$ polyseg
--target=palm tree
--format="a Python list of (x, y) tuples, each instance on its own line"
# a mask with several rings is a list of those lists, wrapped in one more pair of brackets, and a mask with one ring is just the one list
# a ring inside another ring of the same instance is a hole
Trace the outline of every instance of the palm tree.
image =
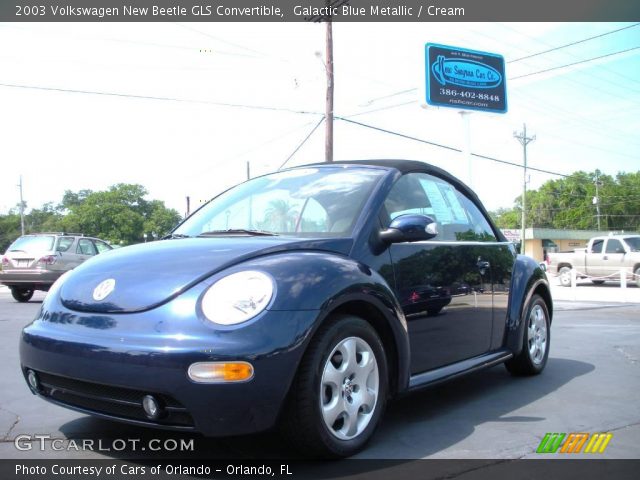
[(272, 226), (276, 226), (277, 231), (282, 232), (288, 232), (293, 230), (295, 226), (295, 222), (298, 215), (294, 205), (292, 205), (286, 200), (280, 199), (276, 199), (269, 202), (269, 206), (266, 211), (265, 216), (265, 221)]

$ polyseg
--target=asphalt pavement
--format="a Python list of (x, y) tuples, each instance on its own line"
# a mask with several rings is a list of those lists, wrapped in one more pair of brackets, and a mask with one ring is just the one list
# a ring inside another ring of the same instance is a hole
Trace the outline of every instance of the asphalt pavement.
[[(640, 458), (640, 303), (622, 303), (606, 299), (600, 302), (556, 300), (548, 367), (541, 376), (514, 379), (500, 366), (396, 400), (388, 408), (383, 422), (372, 442), (359, 458), (388, 459), (451, 458), (506, 459), (540, 457), (534, 452), (546, 432), (612, 432), (613, 437), (602, 458)], [(32, 301), (23, 305), (15, 302), (6, 289), (0, 289), (0, 372), (3, 378), (0, 393), (0, 458), (26, 459), (31, 458), (146, 458), (289, 458), (296, 455), (275, 433), (219, 439), (130, 426), (93, 418), (48, 403), (32, 395), (24, 382), (19, 368), (18, 341), (20, 330), (35, 316), (44, 295), (38, 292)], [(15, 438), (45, 434), (42, 449), (39, 442), (32, 442), (30, 451), (17, 448)], [(136, 449), (114, 449), (116, 439), (137, 440)], [(96, 441), (93, 452), (69, 448), (87, 439)], [(193, 444), (194, 452), (171, 449), (181, 441)], [(150, 441), (164, 448), (151, 452)], [(103, 450), (95, 451), (99, 441)], [(591, 290), (604, 288), (583, 286)]]

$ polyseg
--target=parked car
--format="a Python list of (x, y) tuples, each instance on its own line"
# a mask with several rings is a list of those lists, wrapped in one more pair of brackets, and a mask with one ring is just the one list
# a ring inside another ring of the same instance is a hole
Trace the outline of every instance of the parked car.
[(610, 235), (591, 238), (585, 248), (576, 250), (572, 252), (550, 253), (549, 257), (550, 263), (549, 270), (558, 274), (562, 286), (571, 286), (571, 270), (575, 269), (577, 278), (596, 277), (591, 280), (595, 284), (603, 284), (608, 279), (620, 281), (620, 271), (624, 268), (626, 280), (634, 282), (640, 288), (640, 235)]
[(219, 195), (180, 224), (166, 240), (128, 247), (82, 265), (53, 285), (36, 319), (23, 330), (20, 347), (21, 369), (32, 392), (53, 403), (96, 416), (136, 424), (220, 436), (246, 434), (280, 426), (294, 445), (310, 456), (346, 457), (362, 449), (380, 422), (388, 399), (503, 362), (513, 375), (538, 375), (547, 363), (553, 307), (547, 278), (533, 259), (518, 254), (490, 219), (474, 192), (443, 170), (420, 162), (383, 160), (303, 166), (252, 179)]
[(0, 270), (0, 284), (10, 287), (13, 298), (19, 302), (26, 302), (30, 300), (36, 290), (48, 291), (52, 284), (63, 274), (79, 265), (96, 254), (111, 250), (111, 246), (102, 240), (77, 234), (57, 232), (58, 233), (38, 233), (21, 236), (10, 245), (2, 259), (2, 270)]

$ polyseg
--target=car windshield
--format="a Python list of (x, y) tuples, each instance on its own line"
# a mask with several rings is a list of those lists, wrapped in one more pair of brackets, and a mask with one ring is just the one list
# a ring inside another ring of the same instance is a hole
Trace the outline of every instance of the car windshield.
[(631, 251), (635, 251), (636, 252), (640, 251), (640, 236), (635, 236), (637, 237), (625, 237), (624, 239)]
[(291, 236), (349, 236), (364, 203), (369, 196), (374, 186), (384, 173), (384, 169), (372, 168), (348, 168), (336, 166), (330, 167), (292, 169), (256, 178), (239, 185), (221, 194), (195, 213), (173, 232), (173, 237), (225, 234), (238, 234), (245, 235), (270, 233)]
[(55, 236), (23, 236), (14, 241), (9, 248), (7, 252), (36, 252), (51, 251), (53, 247)]

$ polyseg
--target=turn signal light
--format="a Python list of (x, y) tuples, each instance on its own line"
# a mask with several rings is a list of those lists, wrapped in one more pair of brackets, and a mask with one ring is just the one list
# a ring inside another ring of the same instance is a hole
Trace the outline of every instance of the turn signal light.
[(252, 365), (247, 362), (198, 362), (191, 365), (188, 370), (189, 379), (199, 383), (216, 383), (239, 382), (247, 381), (253, 379), (254, 371)]

